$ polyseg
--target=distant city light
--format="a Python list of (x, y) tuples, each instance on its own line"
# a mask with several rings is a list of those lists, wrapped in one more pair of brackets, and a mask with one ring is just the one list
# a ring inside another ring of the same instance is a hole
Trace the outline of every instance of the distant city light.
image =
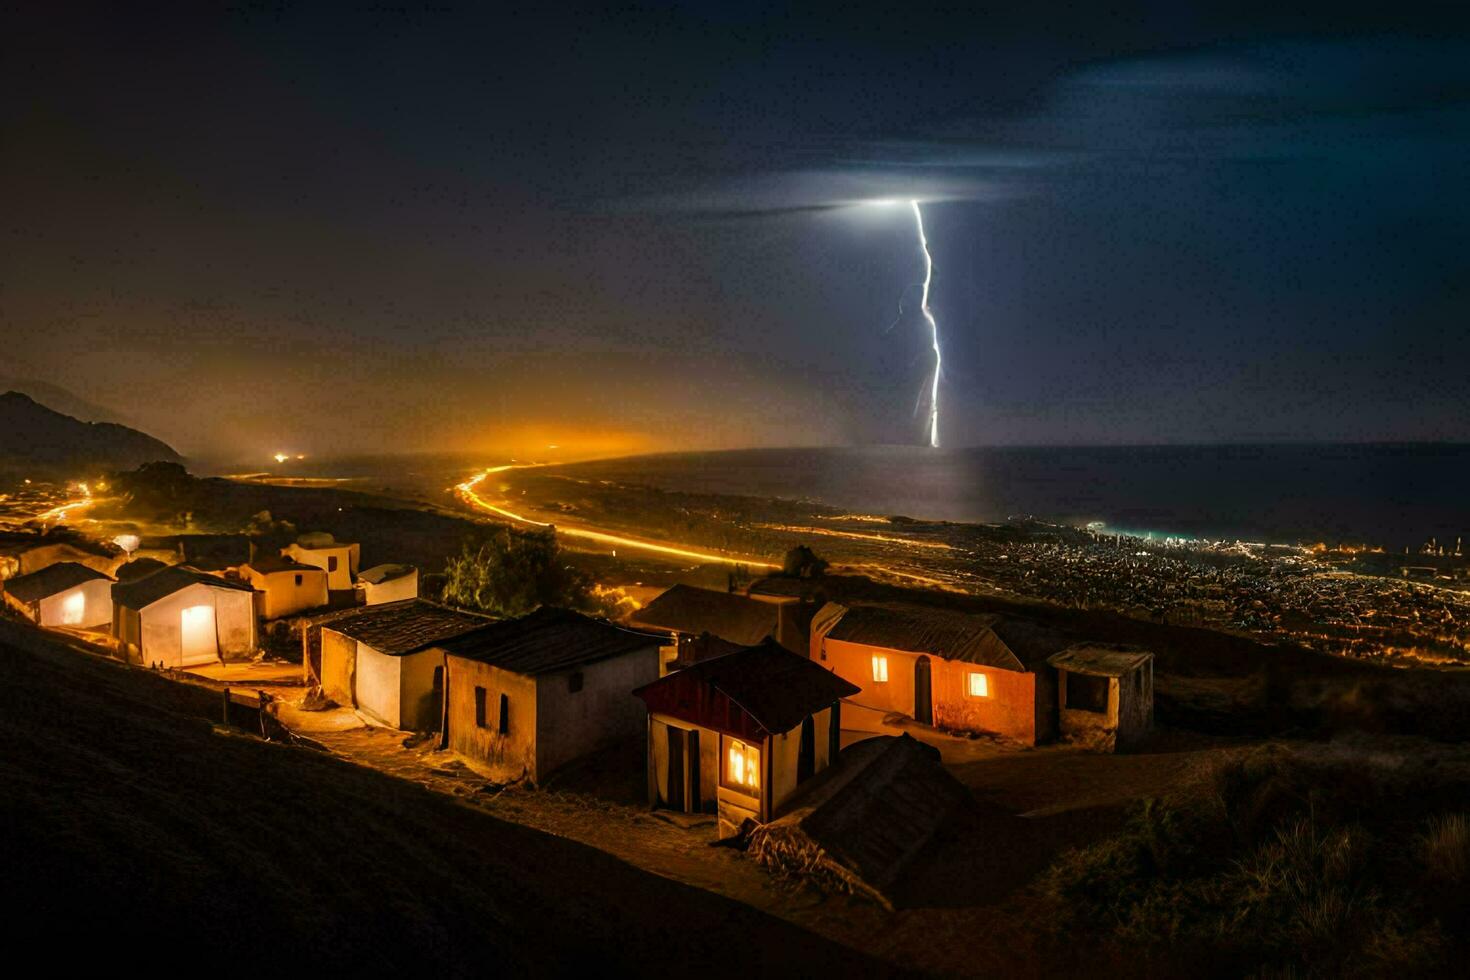
[(278, 452), (273, 457), (277, 463), (283, 463), (290, 458), (287, 454)]

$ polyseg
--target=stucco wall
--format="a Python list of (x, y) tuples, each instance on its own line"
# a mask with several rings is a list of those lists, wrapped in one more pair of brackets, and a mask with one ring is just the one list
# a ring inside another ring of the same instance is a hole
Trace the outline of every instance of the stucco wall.
[[(69, 625), (85, 628), (110, 624), (112, 619), (111, 582), (103, 579), (94, 579), (40, 600), (39, 605), (40, 613), (39, 624), (45, 626), (56, 626)], [(84, 604), (81, 623), (65, 624), (63, 606), (69, 597), (78, 594), (82, 595)]]
[[(479, 769), (498, 779), (536, 778), (536, 757), (537, 694), (535, 680), (469, 659), (450, 655), (448, 659), (449, 747)], [(474, 690), (477, 685), (486, 689), (486, 727), (476, 726)], [(500, 696), (503, 692), (508, 695), (510, 710), (509, 733), (502, 735), (498, 729)]]
[[(699, 731), (699, 780), (700, 796), (699, 809), (703, 812), (716, 812), (719, 775), (719, 734), (711, 730), (690, 725), (655, 713), (649, 716), (648, 743), (650, 777), (650, 800), (656, 805), (682, 810), (682, 801), (672, 802), (667, 799), (669, 754), (668, 749), (668, 729), (674, 729), (682, 732)], [(690, 778), (686, 767), (686, 781)]]
[[(353, 578), (357, 570), (358, 556), (360, 552), (359, 546), (355, 544), (348, 545), (344, 544), (312, 549), (293, 543), (286, 548), (283, 553), (302, 563), (327, 571), (328, 575), (328, 589), (333, 590), (346, 590), (353, 588)], [(337, 569), (333, 572), (329, 568), (329, 557), (337, 557)]]
[(400, 662), (400, 715), (396, 725), (407, 731), (438, 731), (441, 727), (443, 710), (442, 691), (436, 691), (433, 683), (435, 669), (444, 665), (444, 654), (435, 648), (397, 658)]
[(321, 629), (321, 683), (323, 692), (340, 705), (353, 706), (356, 665), (357, 642), (327, 627)]
[(536, 677), (537, 705), (536, 778), (544, 778), (566, 763), (612, 741), (639, 734), (644, 730), (646, 711), (642, 701), (632, 695), (634, 689), (659, 678), (659, 644), (655, 642), (645, 648), (581, 667), (582, 689), (574, 694), (569, 689), (570, 672), (547, 674)]
[[(184, 609), (205, 604), (214, 608), (216, 656), (228, 659), (248, 656), (254, 652), (256, 644), (253, 593), (235, 589), (213, 588), (201, 583), (193, 585), (158, 600), (139, 612), (141, 659), (144, 664), (159, 662), (171, 667), (186, 666), (183, 661), (181, 618)], [(201, 658), (198, 662), (209, 662)]]
[[(286, 571), (264, 574), (251, 569), (247, 574), (252, 587), (263, 592), (262, 615), (267, 619), (276, 619), (309, 609), (325, 606), (328, 601), (327, 578), (320, 570), (297, 572)], [(296, 586), (295, 580), (297, 574), (302, 576), (302, 585)]]
[[(1036, 675), (947, 660), (929, 655), (933, 720), (936, 726), (955, 730), (997, 733), (1033, 745), (1037, 739), (1039, 705)], [(919, 655), (819, 636), (813, 639), (815, 661), (862, 689), (849, 702), (879, 711), (915, 716), (915, 671)], [(975, 671), (986, 675), (990, 693), (984, 698), (969, 697), (967, 675)], [(873, 681), (872, 658), (876, 655), (888, 658), (888, 682)]]
[(400, 658), (384, 654), (365, 643), (356, 640), (355, 704), (363, 711), (378, 722), (396, 728), (400, 727)]
[(415, 570), (410, 574), (378, 584), (363, 582), (362, 586), (366, 606), (417, 598), (419, 589), (419, 572)]

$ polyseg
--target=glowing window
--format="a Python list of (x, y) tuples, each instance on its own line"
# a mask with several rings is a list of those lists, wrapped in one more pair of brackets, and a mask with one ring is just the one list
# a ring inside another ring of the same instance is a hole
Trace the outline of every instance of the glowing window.
[(79, 590), (65, 597), (61, 604), (61, 624), (66, 625), (82, 625), (85, 609), (85, 595)]
[(967, 690), (970, 697), (988, 697), (989, 693), (988, 688), (988, 678), (986, 674), (977, 672), (968, 673), (968, 679)]
[(745, 790), (753, 794), (759, 791), (759, 780), (760, 754), (758, 749), (737, 740), (730, 739), (727, 744), (725, 773), (727, 785)]
[(872, 673), (874, 682), (888, 682), (888, 659), (886, 656), (874, 655), (872, 658)]

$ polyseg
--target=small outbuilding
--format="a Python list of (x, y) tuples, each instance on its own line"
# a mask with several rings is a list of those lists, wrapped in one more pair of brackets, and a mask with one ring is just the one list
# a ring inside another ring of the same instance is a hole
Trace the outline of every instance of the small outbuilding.
[(432, 648), (441, 641), (482, 627), (493, 620), (481, 615), (452, 609), (425, 600), (413, 599), (364, 609), (333, 618), (321, 626), (321, 685), (325, 694), (340, 704), (353, 706), (381, 724), (406, 731), (438, 731), (442, 722), (445, 667), (443, 651)]
[(827, 767), (840, 748), (840, 700), (858, 693), (856, 685), (770, 641), (679, 669), (634, 691), (647, 707), (647, 753), (649, 804), (678, 811), (716, 813), (719, 837), (736, 836), (746, 821), (767, 822), (799, 785)]
[(1050, 657), (1047, 662), (1056, 669), (1059, 706), (1059, 730), (1062, 737), (1106, 751), (1128, 748), (1143, 739), (1153, 726), (1153, 653), (1122, 645), (1090, 643), (1071, 646)]
[(566, 763), (620, 739), (637, 736), (645, 726), (643, 705), (630, 692), (658, 677), (660, 636), (630, 629), (567, 610), (543, 608), (527, 616), (495, 623), (439, 644), (448, 659), (445, 744), (475, 767), (497, 778), (541, 781)]
[(75, 562), (61, 562), (44, 567), (39, 571), (9, 579), (3, 583), (4, 597), (8, 605), (33, 622), (46, 627), (66, 626), (87, 629), (110, 626), (112, 620), (111, 577), (95, 569)]
[(1045, 658), (1072, 642), (1060, 634), (1032, 623), (995, 615), (975, 615), (934, 607), (895, 603), (827, 604), (817, 613), (812, 626), (811, 660), (835, 672), (861, 689), (851, 703), (879, 714), (898, 713), (947, 730), (997, 734), (1031, 746), (1054, 735), (1056, 708), (1054, 684)]
[(112, 585), (113, 634), (145, 664), (161, 664), (167, 667), (184, 667), (251, 656), (258, 647), (257, 622), (253, 591), (248, 585), (183, 566), (170, 566), (134, 581)]
[(266, 554), (259, 555), (239, 568), (241, 578), (260, 594), (260, 609), (263, 619), (272, 620), (296, 614), (306, 610), (324, 607), (328, 604), (328, 573), (317, 567), (301, 563), (283, 555)]
[(419, 571), (415, 566), (404, 564), (381, 564), (362, 571), (357, 578), (357, 588), (361, 591), (364, 605), (376, 605), (416, 598), (419, 594)]
[(339, 542), (328, 532), (313, 532), (300, 535), (297, 540), (282, 550), (281, 554), (301, 563), (314, 566), (325, 571), (328, 576), (328, 589), (332, 591), (351, 590), (358, 571), (360, 560), (360, 545), (356, 543)]
[[(713, 637), (739, 647), (756, 645), (768, 638), (779, 638), (781, 607), (736, 594), (679, 584), (670, 588), (626, 618), (628, 625), (637, 628), (668, 633), (669, 641), (660, 651), (665, 674), (669, 665), (678, 660), (703, 659), (692, 655), (686, 648), (702, 637)], [(804, 648), (798, 648), (792, 652), (804, 652)]]

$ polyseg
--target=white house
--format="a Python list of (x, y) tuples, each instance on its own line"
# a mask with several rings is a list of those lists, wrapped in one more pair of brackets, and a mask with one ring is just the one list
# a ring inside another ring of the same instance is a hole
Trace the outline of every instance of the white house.
[(240, 574), (262, 596), (261, 613), (265, 619), (272, 620), (310, 609), (322, 608), (328, 604), (328, 572), (318, 567), (301, 563), (282, 555), (263, 554), (240, 567)]
[(59, 562), (35, 572), (10, 579), (3, 583), (5, 600), (12, 607), (37, 624), (48, 627), (63, 626), (82, 628), (105, 628), (111, 624), (113, 613), (111, 594), (112, 578), (81, 563)]
[(407, 731), (428, 731), (440, 728), (444, 682), (444, 652), (431, 648), (435, 643), (470, 632), (494, 621), (488, 617), (451, 609), (423, 600), (412, 600), (375, 606), (329, 620), (321, 626), (321, 680), (323, 692), (340, 704), (354, 706), (380, 724)]
[(146, 664), (160, 663), (169, 667), (191, 666), (252, 655), (258, 646), (254, 593), (249, 585), (200, 572), (184, 566), (171, 566), (131, 582), (113, 584), (113, 634)]
[(419, 572), (415, 566), (403, 564), (382, 564), (359, 572), (357, 586), (363, 592), (364, 604), (370, 606), (416, 598), (419, 594)]
[(329, 590), (339, 591), (352, 589), (360, 564), (360, 545), (356, 543), (337, 542), (330, 533), (314, 532), (300, 535), (295, 542), (282, 550), (281, 554), (301, 563), (319, 568), (327, 572)]

